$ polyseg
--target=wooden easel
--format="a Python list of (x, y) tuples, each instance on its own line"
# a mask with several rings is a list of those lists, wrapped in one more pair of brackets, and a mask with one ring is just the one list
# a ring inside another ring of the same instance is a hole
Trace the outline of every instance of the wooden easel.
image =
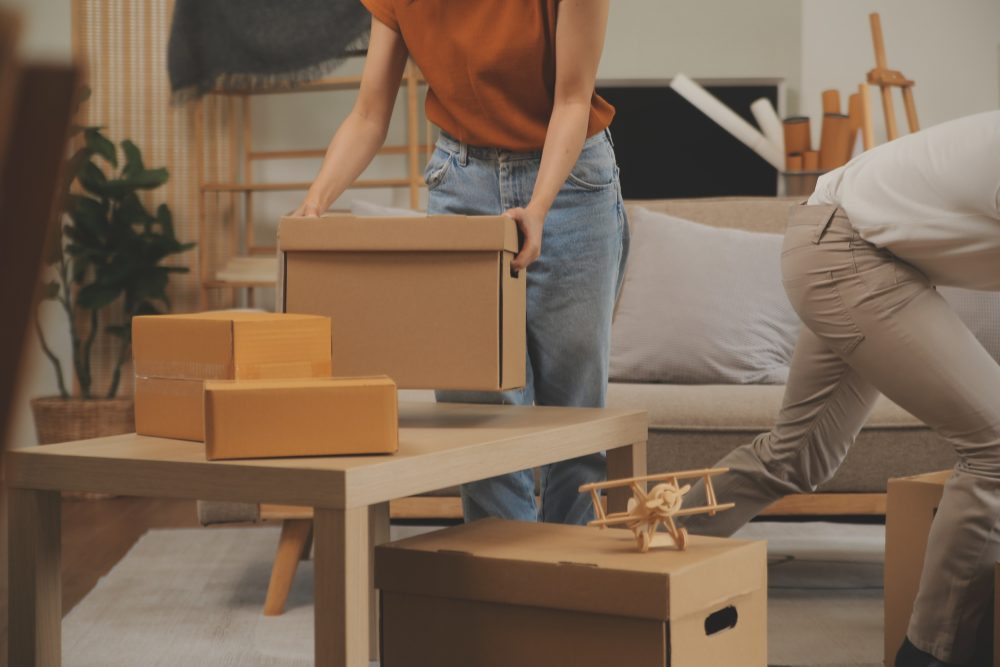
[[(899, 71), (888, 69), (880, 17), (878, 12), (870, 14), (870, 20), (876, 63), (876, 67), (867, 73), (867, 85), (876, 85), (880, 88), (885, 118), (888, 140), (895, 140), (899, 135), (892, 98), (892, 88), (897, 87), (901, 89), (910, 132), (919, 131), (919, 125), (912, 88), (915, 82), (908, 79)], [(865, 151), (875, 146), (872, 127), (872, 104), (867, 86), (862, 84), (860, 89), (864, 119), (862, 129)]]

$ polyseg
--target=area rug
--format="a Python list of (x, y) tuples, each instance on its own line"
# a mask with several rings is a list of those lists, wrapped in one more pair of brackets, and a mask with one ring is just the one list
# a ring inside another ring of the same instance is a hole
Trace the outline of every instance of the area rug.
[[(267, 618), (261, 615), (270, 568), (278, 538), (277, 528), (246, 528), (157, 530), (144, 535), (128, 554), (63, 621), (64, 663), (67, 667), (176, 667), (183, 664), (204, 667), (311, 667), (313, 642), (312, 607), (312, 562), (302, 562), (284, 616)], [(784, 667), (874, 667), (882, 663), (881, 527), (826, 524), (767, 524), (753, 524), (742, 535), (756, 539), (770, 539), (769, 663)], [(404, 533), (394, 527), (394, 539)]]

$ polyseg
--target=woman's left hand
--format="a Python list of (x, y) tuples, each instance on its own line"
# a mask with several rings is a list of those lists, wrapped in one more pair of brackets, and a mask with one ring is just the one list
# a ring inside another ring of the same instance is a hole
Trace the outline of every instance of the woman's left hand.
[(546, 213), (535, 209), (530, 206), (523, 208), (514, 208), (507, 210), (504, 214), (515, 221), (523, 237), (522, 244), (519, 252), (512, 262), (512, 268), (519, 271), (525, 269), (541, 255), (543, 230)]

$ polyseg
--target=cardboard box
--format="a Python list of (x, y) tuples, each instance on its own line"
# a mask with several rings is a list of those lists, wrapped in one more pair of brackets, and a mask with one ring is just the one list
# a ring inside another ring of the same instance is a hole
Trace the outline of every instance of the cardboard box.
[(398, 421), (396, 385), (385, 376), (365, 378), (342, 378), (224, 382), (210, 381), (205, 383), (205, 429), (206, 455), (209, 460), (225, 459), (311, 456), (389, 454), (398, 450)]
[(169, 438), (198, 441), (204, 441), (204, 380), (136, 377), (134, 405), (136, 430), (138, 434)]
[(525, 384), (525, 273), (513, 273), (510, 265), (519, 247), (515, 222), (503, 216), (431, 216), (424, 218), (389, 218), (330, 215), (319, 218), (283, 218), (278, 231), (279, 250), (283, 261), (281, 295), (284, 311), (325, 315), (334, 319), (333, 353), (339, 375), (388, 374), (403, 388), (478, 390), (491, 391), (521, 387)]
[(919, 584), (930, 526), (941, 498), (944, 484), (953, 475), (951, 470), (902, 478), (890, 479), (887, 488), (886, 540), (884, 580), (885, 601), (884, 614), (885, 651), (884, 655), (885, 665), (892, 665), (905, 636)]
[[(903, 478), (891, 479), (888, 483), (884, 587), (885, 593), (884, 621), (885, 631), (884, 661), (887, 666), (894, 666), (895, 656), (905, 637), (919, 585), (930, 528), (942, 496), (945, 484), (953, 475), (953, 470), (949, 470)], [(993, 648), (993, 665), (1000, 667), (1000, 651)], [(984, 644), (993, 644), (1000, 636), (983, 638)], [(979, 652), (988, 655), (990, 648), (983, 648)], [(1000, 619), (1000, 605), (994, 617)]]
[(488, 519), (375, 548), (375, 582), (381, 596), (382, 664), (386, 667), (508, 667), (512, 665), (545, 665), (657, 667), (702, 667), (709, 665), (766, 666), (766, 543), (692, 536), (687, 552), (665, 549), (640, 554), (629, 531)]
[(243, 311), (215, 311), (204, 313), (137, 317), (133, 319), (133, 352), (136, 377), (135, 398), (135, 417), (137, 434), (200, 441), (204, 441), (204, 412), (203, 381), (211, 379), (230, 379), (329, 377), (331, 373), (331, 343), (330, 320), (324, 317)]

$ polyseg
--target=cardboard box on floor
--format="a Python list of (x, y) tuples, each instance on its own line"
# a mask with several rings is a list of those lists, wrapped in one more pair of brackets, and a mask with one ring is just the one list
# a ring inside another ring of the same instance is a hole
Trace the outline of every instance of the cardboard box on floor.
[(325, 315), (334, 319), (333, 354), (339, 375), (388, 375), (402, 388), (500, 391), (525, 385), (525, 274), (512, 272), (510, 264), (519, 249), (516, 223), (503, 216), (441, 216), (393, 218), (328, 215), (318, 218), (284, 218), (278, 230), (279, 251), (283, 264), (279, 294), (285, 311)]
[(204, 439), (204, 407), (203, 386), (204, 380), (329, 377), (331, 373), (331, 328), (329, 318), (307, 315), (296, 315), (243, 311), (215, 311), (204, 313), (137, 317), (133, 319), (133, 353), (136, 378), (135, 399), (136, 427), (138, 434), (200, 441)]
[(289, 380), (209, 381), (205, 383), (205, 428), (206, 455), (209, 460), (277, 457), (390, 454), (398, 450), (397, 390), (392, 380), (383, 376), (367, 378), (336, 378)]
[[(884, 590), (885, 594), (884, 621), (885, 632), (884, 663), (889, 667), (894, 666), (895, 656), (904, 639), (919, 585), (930, 528), (942, 496), (945, 484), (954, 472), (950, 470), (888, 480)], [(984, 638), (984, 642), (993, 644), (993, 666), (1000, 667), (1000, 650), (995, 642), (1000, 642), (1000, 632), (994, 627), (994, 638)], [(996, 597), (994, 617), (1000, 623), (1000, 596)], [(1000, 563), (996, 571), (1000, 575)], [(1000, 585), (1000, 577), (995, 581)]]
[(522, 664), (571, 665), (575, 667), (703, 667), (707, 665), (766, 666), (767, 582), (765, 543), (691, 536), (687, 552), (665, 549), (638, 554), (630, 531), (488, 519), (377, 547), (375, 555), (375, 583), (381, 595), (382, 664), (388, 667), (505, 667)]

